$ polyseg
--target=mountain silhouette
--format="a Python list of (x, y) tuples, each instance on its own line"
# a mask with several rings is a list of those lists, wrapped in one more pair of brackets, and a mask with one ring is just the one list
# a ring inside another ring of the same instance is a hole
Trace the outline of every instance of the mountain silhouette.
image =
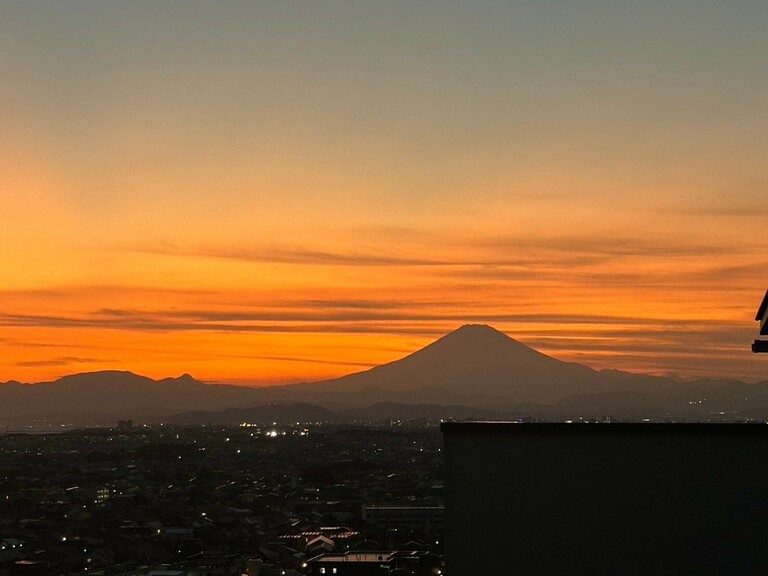
[[(157, 380), (122, 371), (104, 371), (69, 375), (52, 382), (30, 385), (12, 381), (0, 385), (0, 424), (29, 421), (40, 415), (77, 415), (81, 422), (85, 416), (112, 423), (116, 418), (165, 417), (186, 412), (199, 412), (193, 417), (213, 421), (249, 416), (270, 419), (269, 414), (296, 414), (303, 402), (316, 404), (305, 413), (321, 417), (324, 409), (347, 414), (383, 402), (392, 415), (392, 406), (421, 404), (420, 413), (436, 413), (453, 405), (452, 413), (473, 414), (466, 407), (515, 414), (599, 415), (612, 414), (634, 417), (653, 414), (665, 416), (743, 414), (752, 417), (768, 412), (768, 382), (752, 384), (726, 379), (704, 379), (694, 382), (612, 370), (597, 371), (583, 365), (561, 361), (539, 352), (487, 325), (465, 325), (403, 358), (364, 371), (325, 381), (261, 388), (205, 384), (188, 375)], [(261, 409), (247, 415), (235, 412), (268, 404), (294, 405)], [(235, 409), (226, 414), (213, 416), (214, 412)], [(427, 406), (444, 406), (437, 411)]]
[[(561, 361), (541, 353), (489, 326), (471, 324), (463, 326), (404, 358), (361, 372), (326, 381), (310, 384), (313, 392), (333, 392), (341, 395), (368, 390), (377, 398), (382, 390), (399, 395), (399, 401), (406, 400), (408, 391), (417, 394), (424, 390), (433, 389), (437, 398), (418, 398), (420, 402), (434, 401), (447, 392), (451, 399), (442, 397), (443, 401), (456, 400), (457, 396), (513, 399), (519, 402), (551, 402), (583, 391), (598, 392), (611, 389), (613, 385), (597, 371), (583, 365)], [(296, 385), (305, 391), (310, 385)]]
[(166, 414), (196, 409), (221, 409), (244, 404), (254, 404), (258, 399), (257, 389), (235, 386), (207, 385), (186, 374), (180, 377), (156, 380), (125, 371), (99, 371), (65, 376), (55, 381), (35, 384), (23, 384), (11, 382), (0, 385), (0, 417), (12, 422), (22, 416), (41, 416), (49, 414), (87, 414), (115, 417), (129, 418), (139, 414), (144, 415)]

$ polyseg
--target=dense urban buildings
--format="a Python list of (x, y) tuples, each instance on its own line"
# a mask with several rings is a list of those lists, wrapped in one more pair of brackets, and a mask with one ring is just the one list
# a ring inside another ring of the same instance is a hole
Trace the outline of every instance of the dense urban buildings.
[[(442, 511), (441, 440), (436, 424), (417, 423), (367, 427), (295, 424), (288, 426), (138, 426), (126, 421), (114, 429), (76, 430), (58, 434), (7, 434), (0, 436), (0, 575), (199, 576), (266, 576), (333, 572), (332, 558), (346, 557), (345, 567), (352, 566), (351, 558), (372, 553), (397, 574), (437, 574), (441, 566), (442, 534), (439, 522), (403, 524), (401, 518), (420, 517), (428, 509), (431, 518)], [(392, 507), (400, 511), (398, 518), (378, 518), (375, 524), (366, 523), (362, 510), (377, 506)]]

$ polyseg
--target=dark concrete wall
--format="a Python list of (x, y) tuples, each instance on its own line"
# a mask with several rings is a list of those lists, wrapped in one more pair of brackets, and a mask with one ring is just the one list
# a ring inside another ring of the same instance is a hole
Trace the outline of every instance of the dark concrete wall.
[(697, 574), (750, 575), (768, 572), (768, 425), (715, 424), (543, 424), (451, 423), (443, 425), (446, 474), (446, 573), (451, 576), (606, 574), (634, 575)]

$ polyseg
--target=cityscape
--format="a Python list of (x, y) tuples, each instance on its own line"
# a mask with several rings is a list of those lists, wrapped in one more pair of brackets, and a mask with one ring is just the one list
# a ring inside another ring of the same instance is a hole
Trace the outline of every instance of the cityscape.
[(328, 563), (341, 556), (347, 562), (338, 574), (351, 574), (352, 558), (374, 552), (390, 574), (440, 575), (443, 549), (443, 491), (441, 437), (435, 422), (384, 422), (366, 427), (319, 424), (216, 426), (145, 426), (122, 420), (115, 428), (84, 429), (56, 434), (7, 434), (0, 437), (0, 574), (160, 576), (164, 575), (207, 576), (336, 574)]
[[(624, 574), (654, 573), (668, 569), (741, 573), (730, 559), (733, 548), (746, 547), (750, 571), (768, 562), (745, 537), (733, 543), (720, 532), (728, 523), (743, 526), (763, 523), (762, 472), (768, 465), (761, 443), (768, 413), (768, 382), (750, 384), (733, 380), (681, 381), (612, 371), (607, 374), (545, 356), (489, 326), (465, 325), (400, 360), (333, 381), (256, 390), (201, 383), (188, 375), (157, 381), (124, 372), (85, 373), (42, 384), (3, 383), (5, 430), (0, 436), (0, 576), (40, 575), (81, 576), (257, 576), (497, 574), (511, 557), (529, 569), (603, 571), (628, 561)], [(663, 521), (670, 542), (688, 529), (678, 524), (706, 509), (717, 512), (698, 522), (696, 541), (680, 541), (674, 551), (658, 557), (657, 520), (685, 505), (688, 511)], [(562, 553), (543, 563), (554, 520), (582, 526), (557, 536)], [(619, 489), (642, 478), (643, 514), (632, 499)], [(712, 557), (708, 563), (686, 557), (686, 550), (706, 543)], [(496, 538), (508, 537), (520, 542), (537, 533), (526, 546), (500, 546)], [(392, 402), (404, 395), (431, 399), (431, 404)], [(475, 374), (472, 396), (461, 396), (461, 386)], [(744, 511), (733, 507), (734, 497), (749, 502)], [(379, 398), (379, 403), (354, 405), (355, 400)], [(708, 493), (706, 505), (690, 494)], [(444, 403), (462, 397), (470, 406)], [(420, 388), (433, 380), (446, 388)], [(318, 404), (289, 401), (308, 397)]]
[(0, 576), (745, 576), (768, 573), (768, 497), (768, 294), (766, 290), (768, 194), (768, 3), (764, 0), (475, 0), (0, 0)]

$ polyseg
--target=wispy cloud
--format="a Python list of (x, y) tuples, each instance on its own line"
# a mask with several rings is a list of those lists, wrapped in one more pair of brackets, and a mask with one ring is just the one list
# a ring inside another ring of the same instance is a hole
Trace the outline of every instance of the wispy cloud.
[[(160, 334), (179, 335), (167, 341), (200, 342), (194, 361), (199, 366), (223, 365), (201, 343), (216, 340), (235, 343), (239, 349), (255, 345), (259, 354), (243, 354), (231, 359), (234, 366), (254, 361), (316, 364), (305, 373), (330, 372), (320, 365), (371, 367), (358, 348), (350, 355), (318, 346), (295, 354), (284, 347), (289, 338), (259, 335), (336, 335), (327, 340), (349, 342), (352, 335), (383, 335), (367, 340), (391, 346), (396, 337), (415, 346), (466, 323), (488, 323), (551, 354), (591, 364), (607, 356), (646, 357), (644, 367), (658, 356), (660, 366), (670, 367), (674, 357), (726, 357), (748, 347), (753, 309), (763, 295), (756, 287), (768, 262), (736, 245), (699, 245), (687, 241), (627, 237), (607, 238), (587, 234), (528, 238), (504, 235), (464, 239), (444, 237), (421, 258), (418, 246), (398, 246), (381, 253), (361, 247), (358, 252), (307, 250), (299, 247), (255, 249), (161, 247), (150, 252), (183, 258), (196, 257), (315, 266), (343, 266), (344, 282), (314, 286), (315, 270), (296, 272), (301, 281), (286, 289), (245, 285), (215, 289), (132, 285), (114, 286), (69, 286), (47, 291), (1, 292), (0, 325), (19, 341), (38, 340), (53, 348), (59, 339), (70, 342), (72, 334), (83, 334), (82, 360), (127, 348), (126, 355), (155, 346)], [(75, 363), (74, 357), (19, 356), (13, 343), (3, 342), (4, 349), (20, 368), (60, 367)], [(315, 336), (298, 336), (298, 341), (311, 342)], [(278, 347), (262, 346), (272, 340), (282, 342)], [(386, 356), (377, 348), (373, 358)], [(371, 272), (368, 267), (388, 268)], [(420, 241), (408, 236), (406, 243)]]
[(355, 362), (340, 360), (326, 360), (314, 358), (291, 356), (279, 356), (257, 355), (255, 356), (249, 356), (249, 359), (270, 360), (317, 364), (334, 365), (338, 365), (369, 368), (375, 364), (368, 362)]
[(0, 314), (0, 325), (57, 328), (101, 328), (121, 330), (161, 331), (277, 332), (412, 333), (420, 334), (434, 333), (433, 329), (413, 328), (414, 323), (452, 323), (456, 325), (468, 322), (519, 324), (600, 325), (667, 326), (677, 324), (710, 326), (717, 325), (731, 325), (730, 321), (714, 320), (706, 317), (681, 319), (589, 314), (506, 313), (450, 312), (369, 312), (364, 310), (346, 313), (331, 311), (326, 313), (305, 311), (285, 312), (224, 312), (200, 310), (160, 311), (116, 311), (111, 309), (106, 311), (101, 310), (82, 317), (41, 315)]
[[(389, 301), (365, 300), (343, 300), (323, 299), (313, 300), (309, 299), (290, 302), (284, 304), (293, 307), (304, 307), (326, 309), (341, 309), (366, 310), (370, 309), (377, 310), (388, 310), (397, 309), (403, 307), (403, 302)], [(443, 306), (443, 303), (435, 303), (434, 306)]]
[(645, 237), (595, 236), (586, 234), (541, 237), (537, 238), (525, 237), (498, 237), (478, 240), (475, 244), (486, 247), (513, 250), (546, 250), (554, 252), (571, 254), (575, 253), (588, 254), (596, 258), (609, 258), (631, 256), (679, 257), (710, 256), (714, 254), (729, 254), (741, 252), (741, 247), (724, 244), (710, 244), (690, 243), (676, 239), (659, 240)]
[(16, 362), (14, 366), (23, 367), (63, 367), (78, 364), (87, 364), (108, 362), (108, 360), (97, 358), (80, 357), (72, 356), (65, 357), (59, 357), (51, 359), (30, 361), (24, 361)]
[(457, 238), (453, 235), (431, 233), (429, 242), (410, 238), (393, 244), (393, 248), (379, 250), (363, 249), (356, 251), (317, 250), (301, 246), (257, 246), (251, 247), (182, 245), (163, 243), (122, 248), (129, 251), (168, 256), (226, 259), (246, 262), (325, 266), (364, 267), (426, 267), (515, 266), (525, 269), (539, 269), (543, 267), (571, 267), (598, 265), (608, 261), (626, 257), (691, 258), (743, 253), (745, 247), (720, 243), (703, 244), (669, 239), (665, 240), (640, 237), (573, 235), (531, 237), (527, 236), (500, 236)]
[(752, 188), (753, 192), (747, 193), (735, 191), (725, 192), (715, 195), (700, 195), (694, 198), (690, 198), (685, 202), (672, 202), (656, 207), (657, 212), (683, 215), (724, 217), (758, 217), (768, 215), (768, 186), (764, 182), (756, 185)]
[(249, 262), (318, 265), (339, 266), (375, 266), (379, 267), (400, 266), (440, 266), (457, 265), (450, 260), (423, 258), (381, 253), (347, 252), (336, 252), (315, 250), (301, 247), (266, 247), (252, 248), (201, 246), (179, 246), (164, 244), (163, 245), (134, 247), (129, 250), (143, 253), (189, 257), (216, 258), (236, 260)]

